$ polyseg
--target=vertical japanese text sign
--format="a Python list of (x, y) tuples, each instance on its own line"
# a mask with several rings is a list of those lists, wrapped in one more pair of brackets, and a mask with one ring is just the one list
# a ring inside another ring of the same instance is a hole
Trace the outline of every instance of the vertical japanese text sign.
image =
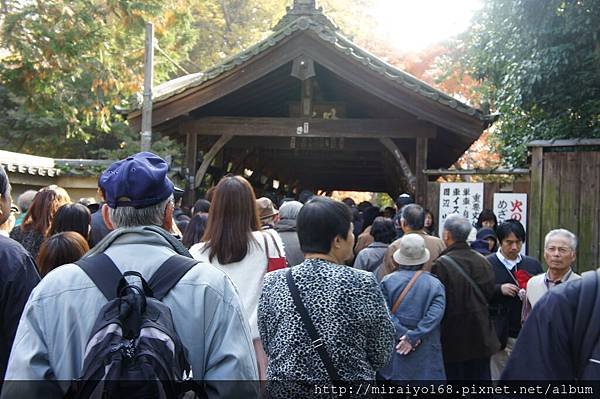
[[(519, 220), (527, 232), (527, 193), (495, 193), (493, 200), (493, 210), (498, 220), (498, 224), (510, 219)], [(520, 252), (525, 253), (525, 244)]]
[(483, 183), (440, 183), (440, 190), (439, 217), (439, 235), (441, 237), (445, 220), (452, 214), (458, 214), (466, 218), (474, 225), (480, 212), (483, 210), (483, 201), (484, 187)]

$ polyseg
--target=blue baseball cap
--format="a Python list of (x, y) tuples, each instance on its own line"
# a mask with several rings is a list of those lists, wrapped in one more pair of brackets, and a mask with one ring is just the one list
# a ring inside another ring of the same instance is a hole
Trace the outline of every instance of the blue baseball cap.
[(114, 163), (102, 173), (98, 184), (103, 190), (106, 203), (112, 208), (127, 206), (138, 208), (143, 208), (154, 205), (163, 201), (173, 194), (174, 186), (167, 175), (168, 165), (165, 160), (150, 152), (141, 152), (125, 159)]

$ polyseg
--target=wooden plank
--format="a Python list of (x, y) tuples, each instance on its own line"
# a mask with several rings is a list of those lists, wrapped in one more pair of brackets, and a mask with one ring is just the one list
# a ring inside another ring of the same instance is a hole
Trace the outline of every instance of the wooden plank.
[(416, 176), (416, 203), (423, 204), (427, 203), (427, 182), (428, 180), (427, 175), (425, 175), (423, 171), (427, 168), (428, 146), (428, 139), (424, 137), (416, 137), (416, 158), (415, 162), (416, 164), (415, 170)]
[(415, 187), (416, 181), (416, 177), (412, 172), (408, 163), (402, 153), (391, 139), (387, 138), (381, 138), (379, 139), (382, 144), (393, 156), (396, 161), (400, 167), (404, 175), (407, 179), (411, 187), (413, 194)]
[(580, 209), (580, 205), (579, 201), (580, 195), (580, 161), (579, 157), (580, 153), (576, 152), (562, 152), (561, 155), (561, 167), (559, 214), (559, 224), (554, 228), (563, 228), (568, 230), (577, 235), (578, 231), (578, 216)]
[(484, 185), (484, 197), (482, 207), (483, 205), (483, 209), (493, 209), (493, 197), (495, 193), (499, 192), (500, 184), (497, 182), (485, 182)]
[[(191, 121), (187, 121), (183, 125), (184, 132), (192, 131), (202, 135), (211, 135), (232, 134), (237, 136), (284, 137), (330, 137), (363, 138), (391, 137), (396, 138), (413, 138), (417, 137), (436, 138), (436, 132), (427, 128), (426, 124), (413, 123), (400, 119), (340, 119), (336, 120), (301, 118), (246, 117), (206, 117)], [(303, 128), (307, 122), (308, 131)]]
[(543, 148), (539, 147), (532, 148), (531, 174), (530, 194), (528, 197), (528, 236), (527, 253), (531, 256), (541, 260), (543, 246), (541, 233), (542, 217), (543, 191), (543, 182), (544, 178), (543, 174), (544, 166)]
[(576, 154), (582, 158), (580, 164), (580, 191), (579, 193), (581, 200), (579, 204), (579, 229), (577, 234), (579, 241), (577, 259), (576, 263), (578, 272), (594, 269), (600, 267), (600, 228), (599, 224), (600, 218), (600, 152), (580, 152)]
[[(561, 183), (562, 153), (548, 153), (544, 153), (543, 172), (542, 206), (540, 244), (541, 251), (543, 250), (543, 241), (545, 236), (549, 231), (558, 227), (559, 223), (560, 189)], [(543, 261), (542, 251), (538, 260)]]
[(217, 155), (225, 145), (233, 136), (229, 135), (222, 135), (212, 147), (207, 154), (205, 154), (203, 161), (201, 165), (196, 173), (195, 178), (195, 186), (196, 188), (200, 186), (208, 169), (210, 165)]

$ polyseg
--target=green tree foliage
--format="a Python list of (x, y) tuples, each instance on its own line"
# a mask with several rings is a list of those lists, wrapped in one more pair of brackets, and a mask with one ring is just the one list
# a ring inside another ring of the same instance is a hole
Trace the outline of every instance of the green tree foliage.
[[(145, 21), (154, 22), (157, 45), (165, 52), (155, 51), (154, 85), (184, 74), (164, 53), (190, 73), (204, 70), (264, 38), (285, 12), (285, 7), (292, 4), (291, 0), (70, 0), (3, 0), (0, 45), (9, 54), (0, 56), (0, 147), (9, 150), (60, 157), (121, 157), (139, 149), (139, 134), (131, 131), (115, 108), (130, 108), (132, 98), (141, 92), (143, 81), (144, 35)], [(350, 37), (366, 38), (373, 23), (365, 13), (374, 0), (357, 0), (350, 3), (344, 0), (323, 0), (320, 4)], [(153, 149), (181, 157), (181, 147), (171, 139), (154, 137)]]
[[(115, 113), (115, 106), (123, 106), (127, 98), (140, 89), (142, 81), (145, 21), (155, 22), (157, 41), (176, 59), (190, 47), (193, 30), (190, 26), (190, 13), (173, 11), (171, 7), (177, 5), (175, 1), (105, 1), (69, 0), (21, 1), (6, 1), (7, 10), (3, 25), (1, 46), (9, 51), (0, 64), (0, 110), (3, 114), (1, 147), (18, 151), (59, 156), (91, 156), (99, 148), (119, 148), (125, 144), (128, 132), (120, 116)], [(176, 70), (173, 64), (157, 57), (154, 74), (158, 80), (167, 78)]]
[(499, 142), (498, 147), (508, 165), (520, 166), (525, 163), (526, 143), (534, 139), (600, 137), (600, 0), (487, 0), (479, 14), (475, 16), (471, 30), (456, 43), (458, 61), (473, 76), (483, 82), (480, 88), (482, 99), (488, 99), (492, 111), (500, 112), (500, 118), (496, 125), (494, 133)]

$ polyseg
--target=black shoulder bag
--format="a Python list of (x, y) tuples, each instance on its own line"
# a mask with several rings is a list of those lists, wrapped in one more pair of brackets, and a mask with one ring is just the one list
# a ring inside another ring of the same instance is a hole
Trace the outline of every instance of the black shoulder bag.
[(319, 335), (301, 299), (299, 292), (292, 275), (291, 268), (286, 272), (286, 280), (296, 308), (300, 316), (306, 331), (312, 341), (312, 346), (317, 352), (323, 363), (332, 382), (340, 381), (340, 378), (325, 347), (322, 339)]

